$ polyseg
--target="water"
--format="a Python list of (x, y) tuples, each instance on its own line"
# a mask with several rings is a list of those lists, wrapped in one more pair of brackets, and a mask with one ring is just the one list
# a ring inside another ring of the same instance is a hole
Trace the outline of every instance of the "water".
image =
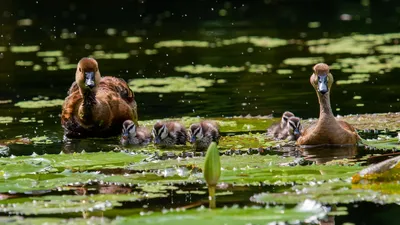
[[(203, 92), (136, 92), (140, 120), (148, 119), (189, 116), (215, 117), (241, 115), (279, 115), (288, 109), (303, 118), (317, 117), (319, 108), (315, 93), (309, 82), (314, 62), (290, 65), (284, 59), (293, 58), (321, 57), (323, 61), (331, 65), (341, 65), (332, 70), (335, 81), (346, 80), (353, 74), (368, 74), (367, 80), (352, 84), (334, 84), (331, 91), (331, 102), (334, 113), (339, 115), (400, 111), (399, 75), (400, 60), (396, 59), (400, 51), (382, 52), (378, 46), (390, 46), (397, 49), (400, 36), (388, 38), (382, 43), (375, 43), (362, 47), (363, 43), (369, 43), (366, 34), (382, 35), (397, 32), (400, 5), (394, 1), (336, 1), (327, 3), (314, 1), (259, 1), (251, 3), (198, 1), (190, 2), (130, 1), (126, 0), (110, 5), (96, 5), (78, 1), (58, 4), (48, 10), (46, 1), (1, 1), (0, 6), (0, 110), (1, 121), (12, 116), (12, 122), (0, 122), (0, 139), (2, 143), (22, 137), (48, 136), (54, 143), (50, 145), (38, 146), (11, 144), (10, 149), (14, 155), (72, 152), (83, 149), (88, 152), (113, 150), (118, 144), (116, 139), (82, 141), (63, 144), (60, 123), (60, 107), (26, 109), (13, 105), (42, 95), (51, 99), (64, 99), (71, 84), (74, 80), (75, 66), (80, 58), (91, 55), (98, 59), (101, 74), (120, 77), (128, 81), (139, 78), (196, 77), (225, 82), (215, 82)], [(380, 206), (361, 203), (359, 208), (349, 204), (349, 216), (338, 217), (337, 224), (348, 222), (359, 224), (374, 224), (380, 212), (394, 211), (392, 216), (400, 210), (397, 205)], [(313, 52), (308, 40), (348, 38), (355, 33), (363, 34), (362, 39), (349, 46), (355, 50), (332, 52)], [(207, 64), (220, 70), (226, 66), (239, 68), (239, 72), (206, 72), (198, 74), (178, 71), (177, 67), (201, 65)], [(278, 38), (289, 42), (277, 47), (271, 45), (270, 39), (258, 42), (243, 41), (246, 43), (226, 44), (244, 36), (253, 36)], [(209, 47), (156, 47), (160, 42), (172, 40), (197, 41), (194, 45), (201, 45), (200, 40)], [(248, 199), (256, 190), (247, 190), (243, 195), (235, 192), (235, 199), (222, 201), (249, 204)], [(362, 60), (357, 71), (345, 71), (356, 62), (341, 62), (345, 58)], [(364, 211), (378, 211), (370, 215), (376, 219), (355, 219), (365, 215)], [(183, 206), (188, 200), (174, 199), (172, 206)], [(344, 150), (335, 157), (354, 155), (353, 150)], [(204, 196), (191, 196), (189, 203), (204, 200)], [(32, 46), (21, 53), (11, 46)], [(325, 162), (332, 157), (327, 154), (316, 161)], [(362, 69), (372, 64), (382, 68)], [(158, 199), (149, 205), (164, 204)], [(351, 21), (342, 20), (348, 18), (347, 14), (351, 16)], [(314, 156), (312, 150), (305, 155)], [(261, 65), (257, 72), (254, 65)]]

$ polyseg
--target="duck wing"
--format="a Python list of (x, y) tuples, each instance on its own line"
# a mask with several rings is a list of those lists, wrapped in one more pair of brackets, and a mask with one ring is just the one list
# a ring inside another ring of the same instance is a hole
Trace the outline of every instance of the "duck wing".
[(118, 78), (109, 76), (105, 76), (104, 78), (103, 76), (100, 82), (99, 87), (105, 89), (109, 89), (119, 94), (123, 100), (124, 99), (129, 104), (135, 101), (135, 96), (133, 92), (129, 87), (125, 80), (121, 78)]

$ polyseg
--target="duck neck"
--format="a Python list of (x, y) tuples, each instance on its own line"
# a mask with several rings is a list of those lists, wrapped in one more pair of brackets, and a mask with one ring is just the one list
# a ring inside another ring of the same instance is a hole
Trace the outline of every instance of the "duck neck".
[(319, 122), (321, 123), (332, 120), (332, 119), (335, 120), (335, 118), (332, 111), (330, 103), (330, 99), (329, 92), (323, 95), (317, 92), (320, 108)]
[(87, 121), (92, 119), (93, 111), (93, 107), (96, 103), (96, 92), (92, 90), (86, 90), (82, 92), (83, 97), (83, 101), (82, 108), (83, 119)]

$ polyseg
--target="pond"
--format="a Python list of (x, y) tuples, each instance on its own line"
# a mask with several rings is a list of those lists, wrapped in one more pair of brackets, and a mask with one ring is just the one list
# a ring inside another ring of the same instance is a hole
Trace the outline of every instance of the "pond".
[[(336, 1), (332, 4), (321, 1), (256, 1), (249, 3), (234, 1), (179, 1), (165, 2), (124, 0), (111, 5), (92, 5), (88, 2), (70, 1), (59, 3), (50, 9), (47, 1), (4, 1), (0, 3), (0, 91), (0, 222), (11, 224), (67, 223), (71, 224), (102, 223), (125, 224), (136, 223), (171, 224), (188, 223), (203, 224), (213, 218), (216, 224), (263, 224), (283, 221), (305, 224), (397, 224), (400, 213), (399, 181), (351, 185), (351, 177), (371, 163), (376, 163), (398, 153), (400, 148), (397, 137), (400, 127), (400, 112), (400, 56), (398, 22), (400, 5), (389, 1)], [(102, 76), (115, 76), (125, 79), (136, 95), (140, 123), (150, 128), (158, 119), (178, 119), (188, 126), (202, 118), (213, 119), (220, 123), (222, 138), (220, 144), (222, 175), (217, 190), (217, 209), (209, 212), (207, 188), (202, 175), (205, 153), (193, 151), (190, 146), (160, 149), (151, 145), (139, 148), (120, 146), (118, 137), (102, 139), (64, 140), (60, 122), (61, 106), (74, 79), (77, 62), (86, 55), (97, 59)], [(331, 92), (331, 103), (334, 114), (355, 126), (366, 145), (355, 148), (317, 149), (299, 149), (290, 143), (268, 139), (264, 133), (270, 125), (279, 121), (283, 112), (289, 110), (299, 117), (306, 126), (318, 117), (319, 107), (315, 92), (309, 82), (313, 65), (320, 62), (329, 64), (335, 80)]]

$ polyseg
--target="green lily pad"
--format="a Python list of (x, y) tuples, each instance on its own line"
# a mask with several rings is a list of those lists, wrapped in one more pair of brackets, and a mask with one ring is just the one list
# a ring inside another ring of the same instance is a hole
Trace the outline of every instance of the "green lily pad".
[(35, 109), (39, 108), (52, 107), (61, 106), (64, 102), (64, 100), (62, 99), (54, 99), (50, 100), (48, 97), (38, 96), (40, 97), (36, 97), (31, 100), (18, 102), (14, 105), (21, 108), (26, 108)]
[(13, 122), (13, 118), (8, 116), (0, 116), (0, 124), (5, 124), (12, 123)]
[(183, 47), (194, 47), (205, 48), (209, 47), (210, 43), (205, 41), (200, 41), (192, 40), (188, 41), (180, 40), (169, 40), (167, 41), (161, 41), (154, 44), (154, 48), (161, 48), (166, 47), (170, 48)]
[(363, 144), (369, 147), (371, 147), (375, 148), (379, 150), (387, 150), (400, 149), (400, 143), (398, 138), (397, 137), (393, 137), (381, 135), (378, 139), (369, 139), (363, 140)]
[(244, 71), (245, 68), (243, 67), (230, 66), (220, 67), (214, 67), (208, 64), (206, 65), (190, 65), (179, 67), (175, 67), (175, 71), (180, 72), (184, 72), (194, 74), (208, 73), (212, 73), (216, 72), (218, 73), (223, 72), (230, 73)]
[(132, 202), (162, 197), (166, 197), (166, 195), (161, 194), (135, 193), (123, 194), (107, 194), (85, 195), (67, 195), (57, 196), (51, 195), (40, 197), (32, 197), (12, 199), (2, 200), (0, 202), (0, 211), (11, 214), (35, 215), (42, 214), (80, 213), (85, 212), (103, 211), (111, 209), (117, 206), (121, 206), (120, 202)]
[(277, 207), (272, 208), (252, 207), (247, 207), (241, 208), (237, 207), (217, 209), (209, 210), (211, 209), (202, 208), (190, 210), (176, 209), (166, 210), (162, 212), (152, 213), (148, 213), (142, 216), (135, 216), (118, 219), (115, 223), (119, 225), (126, 224), (162, 224), (166, 225), (187, 224), (191, 224), (195, 225), (199, 224), (225, 224), (229, 221), (229, 225), (261, 224), (265, 224), (282, 222), (297, 223), (300, 221), (304, 221), (313, 216), (322, 216), (325, 214), (323, 211), (321, 206), (310, 201), (306, 201), (294, 209), (288, 209)]
[(146, 78), (134, 79), (128, 82), (129, 87), (137, 93), (145, 92), (150, 93), (160, 93), (183, 92), (205, 92), (207, 87), (211, 87), (216, 83), (223, 83), (226, 81), (222, 79), (216, 81), (213, 79), (207, 79), (199, 77), (190, 78), (180, 77), (166, 77), (164, 78)]
[(12, 158), (0, 158), (1, 171), (3, 175), (6, 174), (16, 174), (12, 171), (18, 171), (18, 173), (32, 173), (39, 172), (44, 169), (48, 171), (56, 171), (61, 172), (67, 169), (82, 171), (101, 169), (120, 168), (132, 163), (139, 162), (147, 156), (136, 154), (137, 155), (128, 154), (121, 152), (99, 152), (97, 153), (82, 153), (51, 155), (20, 156)]
[(308, 57), (306, 58), (289, 58), (284, 60), (283, 63), (289, 65), (298, 65), (302, 66), (311, 65), (322, 62), (325, 60), (321, 57)]
[(351, 184), (348, 182), (329, 182), (321, 184), (315, 184), (312, 186), (307, 185), (301, 186), (294, 186), (290, 192), (276, 193), (263, 193), (254, 195), (251, 200), (259, 203), (288, 204), (295, 204), (307, 199), (311, 199), (324, 204), (345, 204), (363, 201), (366, 201), (380, 203), (395, 203), (400, 202), (400, 195), (383, 195), (378, 192), (366, 189), (353, 189)]
[[(259, 185), (262, 183), (280, 185), (296, 183), (306, 183), (320, 181), (325, 181), (333, 179), (347, 179), (363, 168), (359, 166), (322, 165), (304, 166), (287, 166), (288, 162), (293, 161), (293, 158), (289, 157), (249, 155), (236, 155), (234, 156), (221, 156), (222, 173), (220, 180), (221, 183), (232, 183), (238, 185)], [(192, 181), (197, 179), (204, 182), (202, 176), (191, 172), (194, 168), (198, 168), (202, 169), (204, 162), (204, 157), (175, 159), (160, 161), (155, 161), (143, 164), (135, 164), (128, 167), (134, 170), (159, 171), (172, 175), (183, 174), (182, 178), (187, 177)], [(190, 172), (182, 173), (182, 168), (185, 168)]]
[(121, 204), (117, 202), (105, 201), (94, 201), (88, 200), (76, 201), (69, 199), (59, 200), (37, 201), (8, 204), (0, 204), (0, 211), (11, 214), (37, 215), (40, 214), (49, 214), (72, 213), (81, 213), (87, 211), (104, 211), (111, 208), (116, 206), (120, 206)]
[(101, 217), (81, 218), (68, 218), (70, 219), (51, 217), (36, 217), (26, 218), (18, 216), (12, 216), (8, 217), (0, 217), (0, 224), (17, 225), (29, 224), (30, 225), (45, 225), (43, 224), (50, 225), (64, 225), (62, 224), (69, 225), (77, 225), (98, 224), (107, 224), (111, 223), (111, 220), (105, 217)]

